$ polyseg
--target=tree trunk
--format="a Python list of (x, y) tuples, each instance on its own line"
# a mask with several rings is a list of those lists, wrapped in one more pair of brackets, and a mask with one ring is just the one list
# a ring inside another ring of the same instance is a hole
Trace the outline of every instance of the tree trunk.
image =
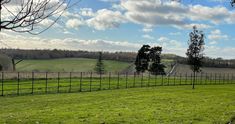
[(15, 71), (16, 70), (15, 65), (16, 67), (15, 61), (12, 57), (12, 61), (13, 71)]

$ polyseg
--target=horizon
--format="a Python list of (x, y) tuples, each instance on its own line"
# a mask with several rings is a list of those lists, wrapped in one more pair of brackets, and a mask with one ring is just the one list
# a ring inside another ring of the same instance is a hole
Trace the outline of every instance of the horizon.
[[(185, 55), (188, 45), (189, 34), (192, 30), (193, 25), (195, 25), (205, 33), (206, 37), (205, 41), (206, 43), (204, 52), (206, 56), (213, 58), (234, 59), (235, 45), (233, 35), (235, 20), (234, 8), (231, 7), (229, 1), (223, 0), (209, 0), (205, 1), (201, 0), (193, 1), (182, 1), (182, 3), (174, 2), (161, 2), (158, 0), (147, 0), (139, 1), (139, 5), (135, 0), (82, 0), (79, 4), (66, 11), (53, 27), (41, 34), (36, 36), (25, 33), (18, 33), (10, 31), (2, 30), (0, 34), (1, 42), (1, 48), (38, 49), (51, 49), (76, 50), (96, 51), (121, 52), (137, 52), (143, 44), (148, 44), (152, 46), (163, 46), (163, 54), (173, 54), (185, 57)], [(41, 29), (48, 26), (52, 20), (48, 19), (40, 24)], [(3, 14), (3, 18), (8, 16)]]

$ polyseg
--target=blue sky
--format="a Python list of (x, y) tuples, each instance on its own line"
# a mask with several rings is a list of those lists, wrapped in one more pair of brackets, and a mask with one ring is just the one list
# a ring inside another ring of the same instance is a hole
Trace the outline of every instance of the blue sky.
[[(219, 57), (226, 58), (231, 58), (235, 59), (235, 39), (234, 35), (235, 17), (235, 8), (232, 8), (228, 0), (181, 0), (181, 3), (177, 2), (171, 2), (167, 0), (86, 0), (82, 0), (79, 4), (68, 10), (64, 13), (62, 17), (53, 27), (42, 34), (34, 36), (29, 34), (21, 34), (8, 31), (2, 31), (1, 36), (2, 42), (3, 42), (14, 48), (31, 49), (62, 49), (79, 50), (102, 51), (130, 51), (135, 52), (144, 44), (148, 44), (154, 46), (163, 46), (163, 53), (173, 53), (179, 55), (184, 56), (187, 48), (188, 35), (192, 29), (193, 26), (195, 25), (206, 34), (205, 55), (215, 58)], [(50, 19), (38, 26), (46, 27), (50, 20)]]

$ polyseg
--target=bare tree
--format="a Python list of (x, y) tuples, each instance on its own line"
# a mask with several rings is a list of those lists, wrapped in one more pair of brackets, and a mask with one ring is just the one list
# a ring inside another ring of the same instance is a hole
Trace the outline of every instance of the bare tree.
[[(0, 32), (2, 29), (7, 30), (11, 30), (17, 32), (27, 32), (33, 34), (39, 34), (50, 28), (50, 27), (56, 23), (56, 22), (61, 16), (65, 10), (79, 2), (79, 0), (1, 0), (0, 7)], [(50, 20), (50, 24), (46, 27), (41, 29), (38, 25), (44, 21), (47, 21)], [(74, 2), (71, 1), (76, 1)]]

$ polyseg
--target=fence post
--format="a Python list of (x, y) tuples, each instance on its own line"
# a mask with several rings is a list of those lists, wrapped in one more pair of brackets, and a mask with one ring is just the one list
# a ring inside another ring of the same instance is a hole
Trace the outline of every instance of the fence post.
[(193, 81), (193, 74), (191, 72), (191, 78), (190, 76), (191, 80), (191, 84), (192, 86), (194, 82)]
[(20, 83), (19, 85), (20, 81), (19, 76), (19, 72), (17, 72), (17, 95), (19, 95), (19, 91), (20, 85), (19, 87)]
[(157, 84), (157, 74), (155, 74), (154, 85), (156, 88)]
[(232, 76), (231, 82), (233, 85), (233, 73)]
[(223, 84), (225, 84), (225, 73), (223, 76)]
[(57, 84), (58, 82), (57, 93), (61, 92), (60, 91), (60, 72), (58, 72), (58, 75)]
[(180, 72), (180, 84), (181, 86), (181, 81), (182, 75)]
[(118, 80), (117, 85), (117, 89), (119, 89), (119, 78), (120, 76), (118, 71)]
[(186, 76), (185, 81), (185, 85), (187, 85), (187, 82), (188, 78), (187, 80), (188, 76), (186, 71), (186, 75), (185, 78)]
[(161, 74), (161, 84), (163, 87), (163, 81), (164, 83), (163, 78), (163, 74)]
[(215, 73), (214, 76), (215, 82), (215, 86), (217, 83), (217, 73)]
[(1, 95), (4, 96), (4, 72), (2, 72), (2, 78), (1, 76), (2, 80), (1, 78), (2, 87), (2, 91)]
[(99, 89), (101, 90), (102, 86), (102, 73), (100, 73), (99, 78), (100, 78), (99, 82), (100, 84), (98, 85), (100, 85)]
[(174, 75), (174, 86), (176, 84), (175, 80), (176, 72)]
[(150, 76), (151, 76), (149, 71), (148, 78), (148, 82), (147, 87), (151, 86), (150, 85)]
[(141, 80), (141, 88), (143, 85), (143, 73), (142, 71)]
[(72, 72), (70, 72), (69, 75), (69, 93), (71, 93), (72, 83)]
[(80, 87), (79, 91), (82, 92), (82, 82), (83, 74), (84, 73), (80, 72)]
[(32, 72), (32, 89), (31, 94), (35, 93), (34, 92), (34, 72)]
[(111, 89), (111, 85), (110, 87), (111, 83), (111, 72), (109, 72), (109, 90)]
[(92, 90), (92, 71), (90, 74), (90, 93)]
[(170, 85), (169, 82), (170, 75), (168, 75), (168, 87)]
[(126, 72), (126, 88), (128, 88), (128, 72)]
[(133, 87), (135, 87), (136, 77), (136, 72), (134, 72), (134, 76)]
[(46, 72), (46, 76), (45, 79), (46, 77), (46, 82), (45, 91), (47, 94), (48, 84), (48, 72)]

